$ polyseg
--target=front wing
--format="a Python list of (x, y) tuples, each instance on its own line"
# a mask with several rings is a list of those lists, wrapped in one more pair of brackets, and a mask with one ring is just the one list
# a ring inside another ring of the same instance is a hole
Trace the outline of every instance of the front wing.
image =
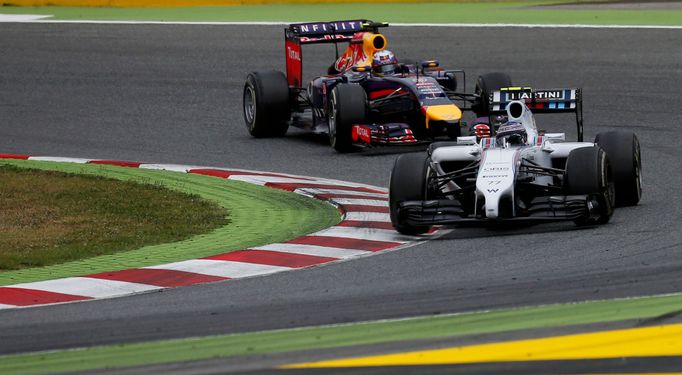
[(352, 138), (353, 142), (366, 145), (413, 145), (419, 142), (415, 137), (409, 125), (400, 123), (390, 123), (379, 125), (354, 125), (352, 131)]
[(482, 216), (475, 216), (467, 214), (458, 201), (446, 199), (419, 201), (405, 201), (399, 203), (397, 215), (399, 221), (414, 226), (423, 226), (465, 223), (517, 222), (545, 222), (573, 220), (592, 216), (588, 203), (588, 195), (574, 195), (572, 196), (548, 196), (535, 198), (529, 207), (515, 217), (488, 219)]

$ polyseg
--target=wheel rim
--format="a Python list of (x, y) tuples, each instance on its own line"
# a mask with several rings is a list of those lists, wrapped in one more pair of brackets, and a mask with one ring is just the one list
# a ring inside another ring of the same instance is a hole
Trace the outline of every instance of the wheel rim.
[(330, 102), (330, 109), (328, 117), (329, 135), (331, 145), (335, 147), (336, 139), (336, 98), (333, 93)]
[(247, 85), (244, 92), (244, 96), (243, 100), (244, 106), (244, 112), (245, 118), (250, 128), (254, 127), (255, 121), (256, 112), (255, 103), (256, 102), (255, 95), (255, 91), (251, 85)]

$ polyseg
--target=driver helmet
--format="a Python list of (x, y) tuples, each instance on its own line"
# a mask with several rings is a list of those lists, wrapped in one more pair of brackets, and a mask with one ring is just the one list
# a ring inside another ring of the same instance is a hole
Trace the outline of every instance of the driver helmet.
[(398, 66), (398, 62), (395, 56), (391, 51), (387, 50), (382, 50), (374, 53), (372, 63), (372, 68), (375, 73), (386, 74), (390, 75), (395, 74)]
[(503, 143), (502, 139), (506, 140), (506, 144), (513, 145), (521, 145), (526, 144), (527, 140), (527, 132), (525, 128), (522, 123), (515, 121), (509, 121), (498, 128), (496, 135), (498, 145), (502, 145)]

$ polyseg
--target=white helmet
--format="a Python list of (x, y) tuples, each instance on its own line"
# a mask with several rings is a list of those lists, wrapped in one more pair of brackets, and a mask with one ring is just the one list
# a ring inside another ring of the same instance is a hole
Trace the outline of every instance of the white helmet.
[(372, 68), (376, 73), (389, 74), (395, 74), (398, 62), (395, 56), (391, 51), (387, 50), (383, 50), (374, 53), (372, 63)]

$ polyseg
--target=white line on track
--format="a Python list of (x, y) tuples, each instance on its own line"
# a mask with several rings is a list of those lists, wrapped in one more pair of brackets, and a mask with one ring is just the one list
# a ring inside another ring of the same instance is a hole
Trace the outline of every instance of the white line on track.
[(259, 250), (264, 250), (282, 252), (306, 255), (344, 259), (360, 255), (372, 253), (368, 251), (340, 248), (299, 244), (276, 243), (278, 244), (273, 244), (255, 247), (250, 249)]
[(358, 212), (352, 211), (354, 212), (347, 212), (345, 216), (344, 220), (353, 221), (361, 221), (382, 222), (391, 222), (390, 215), (385, 213), (367, 212)]
[[(458, 28), (568, 28), (591, 29), (659, 29), (682, 30), (682, 26), (664, 25), (602, 25), (580, 24), (529, 24), (495, 23), (488, 24), (482, 23), (390, 23), (391, 26), (400, 27), (435, 27)], [(154, 21), (130, 21), (108, 20), (64, 20), (38, 19), (12, 20), (11, 18), (5, 19), (0, 18), (0, 22), (43, 23), (66, 24), (97, 24), (162, 25), (196, 25), (219, 26), (285, 26), (295, 22), (275, 21), (249, 22), (180, 22)]]
[(58, 162), (73, 163), (84, 164), (88, 163), (91, 159), (78, 158), (58, 157), (30, 157), (29, 159), (33, 161), (43, 161)]
[(234, 175), (230, 176), (230, 180), (234, 180), (239, 181), (246, 182), (258, 185), (264, 185), (268, 183), (300, 184), (306, 184), (319, 183), (318, 181), (298, 179), (293, 178), (289, 177), (273, 177), (269, 176), (247, 175)]
[(317, 236), (336, 237), (378, 241), (395, 242), (400, 243), (418, 240), (418, 237), (402, 235), (393, 230), (356, 227), (330, 227), (330, 228), (317, 232), (312, 235)]
[(144, 267), (148, 269), (154, 269), (175, 270), (214, 276), (232, 278), (237, 278), (268, 274), (283, 271), (290, 270), (293, 268), (250, 263), (203, 259), (196, 259), (186, 261), (178, 262), (155, 266)]
[(0, 22), (25, 22), (34, 21), (46, 18), (53, 17), (50, 15), (46, 15), (24, 14), (0, 14)]
[(157, 164), (151, 163), (153, 164), (142, 164), (138, 167), (141, 169), (162, 170), (169, 171), (186, 173), (190, 170), (195, 169), (206, 169), (206, 167), (196, 166), (181, 165), (171, 164)]
[(161, 289), (161, 287), (151, 285), (111, 280), (91, 278), (87, 277), (71, 277), (67, 278), (36, 282), (12, 285), (8, 285), (8, 287), (17, 288), (24, 288), (80, 296), (96, 298), (103, 298), (142, 292), (152, 290)]
[[(326, 189), (300, 188), (302, 189), (296, 189), (295, 193), (296, 192), (301, 194), (310, 195), (322, 195), (320, 194), (329, 195), (354, 195), (367, 197), (386, 198), (388, 195), (384, 193), (373, 193), (367, 192), (346, 190)], [(333, 199), (337, 200), (336, 198)]]
[(333, 198), (334, 202), (341, 205), (358, 205), (373, 206), (388, 207), (388, 202), (383, 200), (360, 199), (346, 198)]

